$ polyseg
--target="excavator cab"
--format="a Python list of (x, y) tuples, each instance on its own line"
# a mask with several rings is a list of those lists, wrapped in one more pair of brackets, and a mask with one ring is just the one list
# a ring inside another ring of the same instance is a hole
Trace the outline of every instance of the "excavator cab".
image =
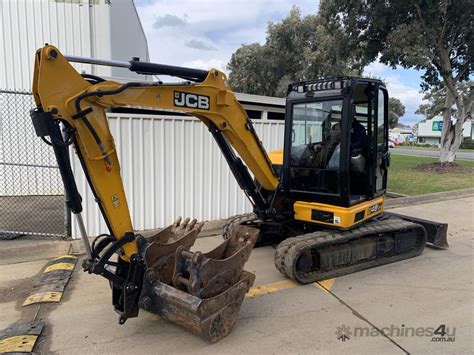
[[(374, 199), (382, 203), (387, 184), (387, 171), (389, 162), (388, 143), (388, 97), (386, 88), (380, 80), (345, 77), (296, 83), (289, 86), (286, 107), (285, 138), (282, 186), (287, 200), (312, 202), (345, 208), (349, 208)], [(323, 211), (312, 211), (311, 222), (339, 227), (348, 228), (365, 220), (367, 216), (362, 216), (347, 222)], [(381, 204), (378, 209), (374, 206), (374, 211), (370, 218), (383, 211)]]

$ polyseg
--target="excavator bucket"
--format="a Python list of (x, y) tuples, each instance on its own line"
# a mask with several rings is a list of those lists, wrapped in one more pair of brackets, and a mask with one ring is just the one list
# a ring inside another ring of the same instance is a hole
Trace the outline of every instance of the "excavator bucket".
[(235, 324), (239, 311), (245, 295), (253, 284), (255, 279), (255, 275), (245, 271), (242, 272), (237, 283), (219, 295), (206, 299), (199, 298), (169, 285), (160, 282), (156, 274), (153, 270), (149, 270), (146, 274), (139, 306), (143, 309), (149, 312), (156, 314), (165, 319), (181, 326), (213, 343), (228, 335)]
[(253, 284), (255, 279), (255, 275), (243, 270), (244, 264), (248, 259), (258, 237), (260, 230), (242, 225), (235, 229), (231, 237), (208, 253), (194, 252), (189, 251), (198, 233), (200, 228), (184, 228), (181, 233), (176, 233), (175, 228), (171, 226), (160, 232), (148, 238), (150, 244), (145, 251), (145, 257), (148, 267), (145, 276), (139, 303), (140, 308), (180, 325), (192, 332), (201, 336), (211, 342), (215, 342), (229, 334), (236, 320), (245, 295)]

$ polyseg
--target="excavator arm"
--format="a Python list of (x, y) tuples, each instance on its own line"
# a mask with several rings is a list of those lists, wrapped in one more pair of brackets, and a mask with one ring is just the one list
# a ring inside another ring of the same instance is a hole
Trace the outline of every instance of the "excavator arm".
[[(209, 253), (190, 252), (201, 226), (194, 221), (184, 220), (145, 237), (134, 230), (120, 173), (120, 166), (113, 137), (110, 131), (106, 114), (107, 109), (126, 106), (181, 112), (195, 116), (206, 125), (218, 144), (239, 184), (249, 198), (255, 210), (264, 215), (270, 205), (260, 192), (261, 187), (269, 191), (275, 191), (279, 183), (277, 175), (250, 121), (229, 86), (225, 74), (215, 69), (206, 71), (133, 61), (129, 62), (103, 61), (84, 58), (63, 56), (55, 46), (47, 45), (36, 52), (33, 85), (33, 92), (36, 106), (31, 115), (37, 135), (53, 147), (65, 188), (66, 202), (76, 217), (87, 255), (83, 263), (84, 271), (100, 275), (110, 280), (114, 308), (120, 315), (119, 323), (123, 324), (128, 318), (137, 316), (139, 307), (179, 324), (213, 342), (227, 335), (235, 322), (245, 294), (253, 283), (255, 275), (242, 270), (258, 237), (258, 229), (243, 226), (235, 231), (234, 235)], [(74, 148), (111, 234), (100, 235), (90, 244), (81, 215), (82, 201), (75, 182), (71, 166), (68, 147), (72, 143)], [(78, 62), (124, 66), (138, 73), (174, 75), (185, 79), (185, 83), (167, 84), (159, 82), (136, 82), (120, 83), (85, 74), (79, 74), (70, 62)], [(116, 261), (112, 261), (115, 254), (119, 255)]]

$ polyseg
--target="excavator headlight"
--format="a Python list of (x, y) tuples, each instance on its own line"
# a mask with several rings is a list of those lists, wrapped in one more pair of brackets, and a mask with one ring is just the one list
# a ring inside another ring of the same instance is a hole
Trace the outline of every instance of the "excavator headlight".
[(336, 90), (340, 90), (345, 87), (346, 82), (344, 79), (338, 78), (339, 79), (325, 80), (320, 80), (309, 82), (299, 83), (296, 85), (290, 86), (291, 90), (293, 90), (299, 93), (303, 93), (319, 91)]

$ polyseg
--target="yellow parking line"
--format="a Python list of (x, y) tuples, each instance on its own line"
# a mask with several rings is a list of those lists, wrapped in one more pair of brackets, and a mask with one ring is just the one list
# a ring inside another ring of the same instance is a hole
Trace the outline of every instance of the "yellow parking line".
[[(246, 298), (252, 298), (257, 297), (268, 294), (277, 292), (288, 289), (294, 288), (298, 286), (304, 286), (292, 280), (285, 280), (279, 281), (265, 285), (255, 287), (251, 288), (247, 294), (246, 293)], [(336, 279), (334, 277), (333, 279), (329, 279), (313, 283), (313, 286), (327, 293), (332, 288), (334, 284)]]
[(56, 270), (73, 270), (75, 265), (75, 263), (58, 263), (49, 266), (43, 271), (44, 273)]
[(316, 282), (313, 285), (317, 288), (321, 289), (322, 291), (327, 292), (331, 290), (336, 280), (335, 278), (331, 278), (333, 279), (329, 279)]
[(283, 290), (293, 288), (299, 286), (299, 284), (292, 280), (284, 280), (280, 281), (261, 286), (253, 287), (252, 287), (246, 295), (247, 298), (251, 298), (261, 296), (267, 294), (274, 293)]

